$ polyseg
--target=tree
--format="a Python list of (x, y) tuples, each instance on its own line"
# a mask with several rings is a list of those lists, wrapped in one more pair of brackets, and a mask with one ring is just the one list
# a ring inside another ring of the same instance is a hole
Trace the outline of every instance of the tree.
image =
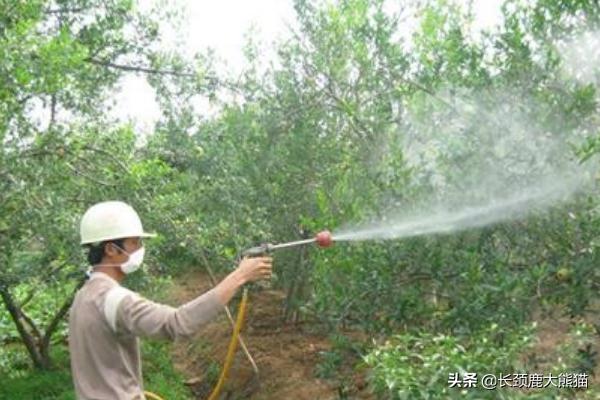
[(75, 291), (83, 282), (82, 259), (76, 236), (78, 219), (87, 206), (102, 199), (117, 198), (128, 200), (143, 211), (153, 209), (148, 201), (169, 173), (169, 168), (158, 160), (142, 160), (136, 155), (137, 138), (129, 127), (119, 127), (107, 117), (107, 99), (114, 91), (119, 78), (126, 73), (141, 73), (158, 78), (199, 79), (192, 64), (176, 65), (175, 58), (168, 58), (150, 49), (158, 36), (158, 22), (135, 11), (134, 2), (126, 0), (104, 1), (74, 0), (70, 1), (2, 1), (0, 28), (1, 75), (0, 92), (0, 138), (3, 144), (0, 154), (0, 264), (0, 295), (36, 368), (48, 368), (52, 365), (49, 351), (52, 337), (61, 326)]

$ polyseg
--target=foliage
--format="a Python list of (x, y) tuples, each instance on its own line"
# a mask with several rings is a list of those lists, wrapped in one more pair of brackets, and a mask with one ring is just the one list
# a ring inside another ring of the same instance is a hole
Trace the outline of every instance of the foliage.
[[(363, 358), (372, 369), (372, 377), (373, 387), (380, 398), (401, 399), (409, 398), (422, 399), (472, 398), (521, 399), (572, 398), (576, 393), (574, 389), (551, 387), (543, 389), (522, 391), (507, 387), (490, 390), (482, 387), (482, 377), (488, 373), (498, 377), (522, 373), (531, 374), (535, 366), (526, 354), (530, 354), (534, 345), (535, 324), (529, 326), (525, 325), (512, 332), (494, 323), (467, 338), (426, 332), (408, 333), (393, 336), (384, 344), (375, 348)], [(555, 377), (565, 373), (585, 373), (591, 377), (593, 373), (588, 352), (585, 356), (580, 349), (588, 348), (595, 335), (592, 328), (584, 323), (573, 327), (568, 340), (556, 350), (558, 362), (543, 373)], [(475, 387), (451, 386), (450, 382), (462, 384), (465, 373), (477, 373), (477, 382)], [(598, 393), (597, 385), (589, 388), (584, 392), (580, 391), (577, 398), (594, 398)]]
[[(509, 331), (493, 323), (487, 328), (468, 338), (458, 338), (442, 334), (434, 335), (426, 333), (396, 335), (382, 346), (375, 349), (365, 357), (365, 362), (372, 367), (374, 388), (381, 397), (398, 399), (411, 398), (445, 399), (450, 398), (537, 399), (556, 398), (572, 398), (578, 393), (577, 398), (595, 398), (599, 392), (596, 385), (579, 392), (573, 389), (550, 387), (543, 389), (522, 391), (508, 388), (485, 389), (481, 387), (481, 377), (487, 374), (510, 376), (521, 373), (530, 374), (535, 366), (524, 356), (534, 344), (533, 340), (534, 326), (522, 328), (516, 331)], [(581, 349), (588, 348), (595, 335), (588, 325), (583, 324), (574, 327), (568, 341), (558, 349), (558, 363), (544, 373), (551, 374), (555, 377), (567, 373), (586, 373), (590, 379), (593, 374), (590, 353), (583, 354)], [(451, 374), (458, 374), (459, 383), (467, 372), (476, 372), (478, 377), (477, 387), (466, 389), (458, 387), (450, 387)]]

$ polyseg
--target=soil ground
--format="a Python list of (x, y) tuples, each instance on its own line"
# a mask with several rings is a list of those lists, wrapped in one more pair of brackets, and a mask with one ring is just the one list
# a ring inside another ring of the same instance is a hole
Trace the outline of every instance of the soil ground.
[[(322, 358), (321, 354), (331, 349), (332, 345), (325, 331), (317, 325), (306, 322), (293, 324), (283, 322), (281, 318), (284, 292), (268, 289), (250, 292), (249, 304), (242, 336), (259, 369), (259, 378), (255, 375), (249, 361), (239, 347), (221, 399), (251, 399), (255, 400), (288, 399), (324, 400), (345, 398), (360, 399), (375, 399), (367, 387), (364, 373), (353, 370), (353, 360), (347, 360), (333, 379), (319, 379), (316, 368)], [(224, 359), (232, 332), (231, 324), (223, 312), (219, 318), (205, 327), (193, 341), (179, 342), (174, 346), (173, 357), (177, 369), (183, 373), (196, 398), (205, 400), (215, 384)], [(211, 288), (209, 277), (202, 273), (193, 273), (180, 278), (175, 286), (177, 290), (170, 294), (174, 303), (180, 304)], [(360, 332), (343, 332), (343, 334), (359, 339)], [(344, 377), (340, 380), (340, 371)], [(233, 308), (234, 315), (238, 309)]]

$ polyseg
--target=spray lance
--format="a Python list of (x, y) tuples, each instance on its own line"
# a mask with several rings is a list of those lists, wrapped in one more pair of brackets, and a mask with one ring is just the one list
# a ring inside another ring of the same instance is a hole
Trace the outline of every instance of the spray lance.
[[(221, 391), (226, 381), (234, 358), (238, 343), (238, 339), (244, 322), (248, 299), (248, 290), (245, 288), (243, 292), (242, 299), (239, 306), (236, 321), (234, 325), (233, 333), (229, 344), (224, 364), (218, 381), (208, 399), (213, 400), (218, 399)], [(316, 243), (320, 247), (330, 247), (333, 243), (333, 239), (332, 235), (327, 229), (318, 233), (314, 238), (295, 241), (277, 244), (265, 244), (247, 249), (241, 253), (242, 257), (257, 257), (265, 255), (277, 250), (284, 249)]]
[[(286, 249), (315, 243), (322, 248), (331, 246), (333, 243), (333, 237), (329, 230), (323, 230), (314, 237), (313, 238), (294, 241), (276, 244), (272, 244), (268, 243), (247, 249), (241, 252), (241, 257), (256, 257), (268, 255), (276, 250)], [(257, 282), (256, 285), (263, 288), (270, 288), (269, 283)]]
[(289, 242), (277, 244), (265, 244), (247, 249), (242, 252), (242, 256), (249, 257), (256, 257), (268, 254), (276, 250), (284, 249), (316, 243), (320, 247), (330, 247), (333, 243), (333, 239), (331, 233), (327, 230), (325, 230), (320, 232), (313, 238)]

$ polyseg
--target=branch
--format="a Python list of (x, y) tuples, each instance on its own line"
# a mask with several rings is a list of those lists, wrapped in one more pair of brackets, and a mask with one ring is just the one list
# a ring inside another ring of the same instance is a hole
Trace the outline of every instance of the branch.
[(81, 177), (87, 179), (92, 182), (103, 186), (112, 187), (115, 185), (92, 177), (79, 171), (73, 166), (69, 163), (67, 161), (66, 165), (72, 172)]
[(39, 289), (35, 286), (31, 288), (31, 289), (25, 297), (25, 298), (21, 303), (21, 308), (25, 308), (27, 304), (31, 301), (34, 296), (35, 292), (37, 292)]
[(88, 10), (87, 9), (82, 7), (80, 8), (71, 8), (53, 9), (49, 9), (44, 11), (45, 14), (54, 14), (73, 13), (77, 13)]
[(454, 106), (444, 99), (439, 96), (431, 90), (432, 89), (427, 88), (419, 83), (407, 78), (400, 76), (399, 79), (405, 83), (406, 83), (424, 92), (448, 107), (449, 108), (458, 113), (458, 111)]
[(56, 95), (54, 92), (51, 96), (50, 113), (50, 118), (49, 122), (48, 129), (52, 129), (54, 127), (56, 120), (56, 112), (57, 106)]
[(24, 104), (34, 96), (30, 94), (27, 95), (19, 99), (16, 99), (16, 100), (19, 105), (23, 105)]
[(24, 308), (20, 307), (20, 317), (28, 324), (31, 329), (31, 330), (38, 341), (38, 344), (41, 339), (42, 339), (42, 335), (40, 331), (35, 323), (26, 313), (22, 311), (23, 309)]
[[(181, 72), (170, 70), (162, 70), (141, 66), (135, 66), (119, 64), (113, 63), (109, 61), (103, 61), (91, 58), (88, 58), (87, 61), (93, 64), (98, 65), (105, 67), (127, 71), (132, 72), (160, 75), (170, 75), (179, 77), (196, 78), (197, 75), (187, 72)], [(207, 78), (210, 79), (215, 79), (213, 78)]]
[(111, 153), (105, 150), (94, 147), (90, 145), (84, 145), (83, 149), (92, 151), (107, 156), (113, 160), (123, 171), (128, 172), (129, 172), (129, 170), (127, 166), (120, 160)]
[[(144, 66), (138, 66), (119, 64), (108, 61), (104, 61), (93, 58), (87, 58), (86, 61), (93, 64), (109, 68), (132, 72), (156, 75), (171, 76), (196, 79), (198, 75), (193, 73), (168, 70), (157, 69)], [(238, 87), (234, 84), (226, 81), (222, 81), (218, 78), (214, 76), (205, 76), (204, 78), (209, 82), (209, 84), (216, 85), (218, 84), (234, 92), (239, 92)]]

